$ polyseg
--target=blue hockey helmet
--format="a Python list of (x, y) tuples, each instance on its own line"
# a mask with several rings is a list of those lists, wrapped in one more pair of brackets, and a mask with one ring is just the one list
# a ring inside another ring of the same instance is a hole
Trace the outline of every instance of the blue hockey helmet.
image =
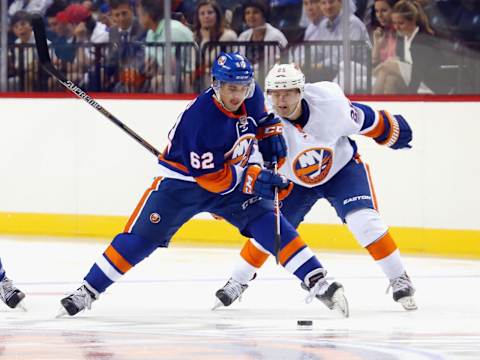
[(237, 52), (233, 52), (229, 53), (221, 52), (215, 61), (212, 67), (212, 73), (213, 81), (232, 83), (252, 83), (254, 76), (253, 66), (247, 58)]

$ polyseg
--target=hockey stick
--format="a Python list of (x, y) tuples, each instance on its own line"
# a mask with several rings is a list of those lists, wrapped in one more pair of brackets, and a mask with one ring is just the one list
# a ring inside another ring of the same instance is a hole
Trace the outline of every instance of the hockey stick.
[[(278, 187), (275, 187), (274, 194), (274, 202), (275, 224), (275, 232), (274, 253), (277, 265), (279, 264), (279, 255), (281, 243), (280, 220), (280, 209), (278, 191)], [(278, 165), (276, 160), (274, 163), (273, 161), (273, 171), (276, 176), (278, 173)]]
[(88, 103), (90, 105), (133, 138), (145, 148), (157, 157), (160, 155), (160, 152), (152, 145), (105, 109), (86, 93), (86, 92), (69, 80), (59, 71), (52, 64), (48, 49), (44, 22), (42, 16), (38, 14), (32, 15), (32, 25), (40, 64), (44, 71), (46, 72), (54, 78), (71, 92)]

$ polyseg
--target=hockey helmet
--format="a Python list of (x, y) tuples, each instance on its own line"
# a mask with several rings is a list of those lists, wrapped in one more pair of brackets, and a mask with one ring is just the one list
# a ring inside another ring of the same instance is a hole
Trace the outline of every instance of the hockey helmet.
[(215, 61), (212, 68), (212, 76), (214, 81), (226, 82), (229, 83), (249, 83), (253, 80), (254, 74), (253, 67), (247, 58), (237, 52), (233, 52), (229, 53), (221, 52)]
[(215, 61), (212, 67), (212, 76), (213, 84), (212, 86), (219, 99), (219, 91), (221, 83), (227, 83), (244, 84), (249, 86), (246, 96), (246, 98), (252, 97), (255, 90), (254, 72), (253, 67), (249, 60), (238, 52), (229, 52), (231, 53), (221, 52)]
[(269, 71), (266, 77), (265, 84), (265, 91), (267, 92), (270, 90), (278, 90), (299, 89), (302, 97), (304, 93), (305, 80), (305, 76), (296, 64), (290, 63), (292, 64), (275, 64), (273, 68)]

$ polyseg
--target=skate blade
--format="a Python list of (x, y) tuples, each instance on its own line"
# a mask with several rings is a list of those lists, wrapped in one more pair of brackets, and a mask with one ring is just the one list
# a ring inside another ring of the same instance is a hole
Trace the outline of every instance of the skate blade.
[(15, 308), (20, 310), (24, 312), (27, 312), (27, 308), (25, 304), (25, 301), (23, 300), (19, 302)]
[(65, 317), (65, 316), (69, 314), (67, 312), (66, 310), (62, 305), (61, 307), (58, 311), (55, 317), (57, 319)]
[(219, 308), (224, 307), (223, 303), (219, 300), (217, 299), (214, 305), (211, 310), (212, 311), (214, 311)]
[(346, 318), (350, 317), (349, 316), (349, 305), (347, 300), (344, 294), (343, 288), (339, 288), (332, 297), (334, 304), (333, 308), (341, 314)]
[(404, 309), (408, 311), (417, 310), (418, 308), (414, 299), (412, 296), (408, 296), (400, 299), (398, 301), (404, 308)]

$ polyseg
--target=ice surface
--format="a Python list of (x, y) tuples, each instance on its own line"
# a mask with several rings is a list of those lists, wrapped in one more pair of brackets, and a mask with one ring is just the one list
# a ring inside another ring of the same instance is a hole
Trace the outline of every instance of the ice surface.
[[(229, 307), (211, 311), (215, 299), (214, 294), (228, 279), (239, 250), (172, 247), (158, 250), (111, 287), (93, 305), (92, 310), (73, 317), (55, 319), (62, 295), (75, 289), (107, 244), (87, 241), (10, 238), (4, 237), (0, 239), (0, 255), (8, 276), (27, 294), (26, 303), (29, 312), (14, 311), (0, 304), (0, 359), (87, 359), (91, 360), (110, 359), (302, 359), (388, 360), (453, 359), (480, 359), (480, 316), (479, 293), (480, 261), (455, 260), (415, 257), (404, 257), (407, 269), (417, 289), (416, 299), (420, 310), (408, 313), (385, 293), (388, 283), (380, 270), (366, 253), (360, 255), (317, 253), (330, 275), (343, 284), (350, 304), (350, 318), (345, 319), (316, 301), (308, 305), (303, 301), (306, 295), (295, 278), (269, 259), (245, 293), (243, 299)], [(297, 327), (298, 319), (313, 319), (313, 327), (306, 329)]]

